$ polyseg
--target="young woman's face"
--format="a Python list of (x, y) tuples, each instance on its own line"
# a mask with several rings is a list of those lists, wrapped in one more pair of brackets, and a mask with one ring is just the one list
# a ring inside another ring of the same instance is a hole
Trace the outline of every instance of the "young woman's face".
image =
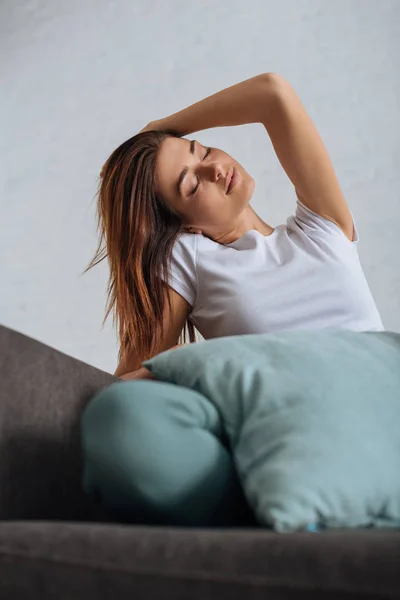
[(233, 229), (240, 216), (247, 206), (252, 196), (255, 184), (253, 179), (238, 162), (222, 150), (205, 147), (195, 140), (190, 141), (182, 138), (167, 137), (162, 143), (157, 158), (156, 175), (159, 192), (172, 209), (180, 215), (185, 226), (202, 231), (204, 235), (215, 237)]

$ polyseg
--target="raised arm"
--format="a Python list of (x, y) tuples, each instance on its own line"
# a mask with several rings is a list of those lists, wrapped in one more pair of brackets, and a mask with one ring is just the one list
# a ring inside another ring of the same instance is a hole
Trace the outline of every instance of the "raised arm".
[(295, 188), (296, 193), (300, 201), (314, 212), (337, 224), (352, 242), (353, 236), (353, 220), (349, 208), (343, 195), (328, 153), (317, 130), (291, 85), (281, 76), (274, 74), (271, 78), (271, 85), (275, 87), (275, 98), (273, 110), (267, 112), (263, 123), (269, 135), (278, 159)]
[(274, 88), (268, 84), (269, 74), (262, 74), (224, 89), (195, 103), (188, 107), (165, 118), (153, 121), (143, 129), (172, 130), (182, 135), (188, 135), (195, 132), (218, 127), (234, 126), (251, 123), (263, 123), (274, 102), (275, 92)]
[(290, 84), (280, 75), (273, 73), (264, 73), (222, 90), (184, 109), (165, 118), (151, 122), (144, 129), (157, 129), (172, 130), (184, 135), (215, 127), (235, 126), (250, 123), (258, 123), (263, 124), (270, 138), (279, 161), (295, 188), (296, 193), (301, 202), (318, 214), (336, 223), (351, 241), (353, 234), (353, 223), (350, 211), (342, 193), (328, 153), (311, 119)]

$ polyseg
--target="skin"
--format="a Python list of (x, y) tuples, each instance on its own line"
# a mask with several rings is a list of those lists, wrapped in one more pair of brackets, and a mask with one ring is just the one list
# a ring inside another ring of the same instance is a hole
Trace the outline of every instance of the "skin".
[[(148, 379), (155, 379), (152, 374), (151, 371), (144, 367), (141, 367), (135, 371), (127, 373), (119, 377), (120, 379), (125, 380)], [(178, 348), (188, 344), (178, 344), (174, 346), (170, 349), (170, 350)]]
[[(211, 152), (207, 155), (207, 148), (195, 140), (194, 153), (190, 152), (190, 139), (168, 137), (163, 142), (158, 153), (156, 169), (157, 190), (174, 211), (181, 216), (184, 230), (203, 235), (222, 244), (231, 243), (250, 230), (256, 230), (267, 236), (273, 232), (273, 228), (263, 221), (249, 204), (255, 187), (255, 181), (249, 174), (232, 156), (217, 148), (210, 148)], [(228, 178), (232, 167), (238, 172), (239, 180), (227, 195), (226, 190)], [(189, 170), (182, 182), (180, 194), (176, 188), (179, 175), (186, 166)], [(192, 193), (196, 188), (199, 181), (200, 185), (194, 195)]]
[[(201, 234), (219, 243), (231, 243), (250, 230), (256, 230), (268, 237), (274, 230), (258, 216), (249, 204), (255, 187), (255, 181), (240, 164), (228, 154), (218, 148), (211, 148), (211, 152), (207, 153), (207, 148), (196, 141), (193, 155), (190, 151), (190, 140), (169, 137), (165, 139), (161, 146), (157, 159), (156, 176), (158, 191), (173, 210), (182, 216), (184, 230), (196, 234)], [(150, 371), (143, 366), (136, 371), (120, 376), (123, 380), (142, 379), (154, 379)], [(239, 180), (229, 194), (225, 193), (232, 166), (239, 174)], [(184, 167), (189, 167), (180, 189), (180, 194), (176, 189), (179, 176)], [(199, 181), (200, 183), (195, 194), (191, 194), (196, 188)]]
[[(275, 73), (266, 73), (225, 89), (166, 118), (149, 123), (142, 131), (151, 130), (186, 132), (191, 133), (214, 127), (234, 126), (249, 123), (262, 123), (266, 129), (279, 161), (294, 187), (298, 199), (312, 211), (337, 225), (349, 240), (353, 241), (353, 218), (339, 185), (331, 160), (318, 132), (300, 100), (291, 86), (283, 77)], [(229, 244), (238, 239), (249, 230), (256, 230), (268, 237), (274, 230), (258, 216), (249, 204), (255, 186), (254, 181), (238, 162), (221, 150), (213, 147), (211, 155), (206, 157), (206, 148), (196, 142), (194, 154), (189, 152), (190, 141), (180, 138), (167, 138), (162, 144), (159, 152), (156, 170), (159, 191), (174, 211), (181, 216), (183, 228), (190, 232), (202, 234), (217, 242)], [(240, 175), (239, 183), (229, 195), (225, 194), (225, 184), (233, 165)], [(183, 185), (183, 194), (179, 195), (176, 190), (176, 183), (182, 170), (185, 166), (189, 169)], [(195, 196), (190, 195), (198, 180), (201, 186)]]

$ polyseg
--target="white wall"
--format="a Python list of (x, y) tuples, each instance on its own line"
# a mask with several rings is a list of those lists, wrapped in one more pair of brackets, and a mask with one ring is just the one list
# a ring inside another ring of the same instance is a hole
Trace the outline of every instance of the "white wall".
[[(225, 87), (264, 71), (280, 72), (292, 83), (318, 127), (330, 153), (344, 191), (356, 219), (361, 237), (358, 251), (386, 328), (400, 332), (400, 194), (399, 190), (400, 144), (400, 4), (399, 0), (200, 0), (193, 2), (186, 0), (2, 0), (0, 7), (1, 82), (1, 132), (0, 322), (109, 372), (116, 368), (117, 343), (110, 319), (102, 331), (108, 268), (106, 262), (80, 277), (97, 246), (94, 197), (98, 173), (109, 152), (151, 120), (162, 117)], [(253, 125), (229, 129), (212, 130), (198, 134), (198, 140), (221, 147), (241, 161), (256, 179), (254, 207), (272, 226), (283, 222), (294, 208), (294, 193), (261, 126)]]

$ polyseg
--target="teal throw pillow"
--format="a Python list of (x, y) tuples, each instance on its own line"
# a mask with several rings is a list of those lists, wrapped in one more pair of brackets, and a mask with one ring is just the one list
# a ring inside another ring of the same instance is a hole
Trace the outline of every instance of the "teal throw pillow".
[(385, 526), (395, 527), (400, 525), (400, 334), (388, 332), (369, 332), (361, 333), (339, 330), (323, 330), (227, 337), (196, 343), (163, 353), (144, 363), (157, 378), (198, 391), (214, 403), (221, 415), (245, 494), (260, 524), (282, 531), (311, 530), (320, 528)]

